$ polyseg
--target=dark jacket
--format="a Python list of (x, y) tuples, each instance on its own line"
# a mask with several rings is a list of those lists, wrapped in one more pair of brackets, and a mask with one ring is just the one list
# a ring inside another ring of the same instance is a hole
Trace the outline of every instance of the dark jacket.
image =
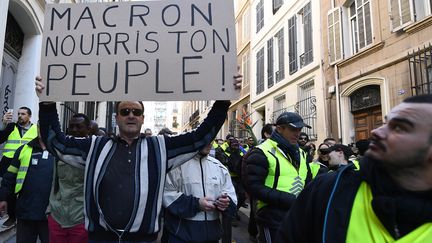
[[(31, 159), (25, 179), (21, 191), (16, 195), (14, 194), (17, 174), (10, 171), (6, 172), (1, 182), (0, 195), (0, 201), (4, 201), (11, 196), (17, 196), (16, 207), (16, 219), (37, 220), (46, 220), (46, 210), (48, 205), (50, 192), (52, 181), (54, 158), (49, 152), (47, 158), (43, 158), (43, 151), (39, 144), (38, 137), (28, 143), (28, 146), (33, 147)], [(19, 158), (20, 153), (25, 145), (22, 145), (16, 152), (10, 166), (13, 166), (17, 172), (20, 167), (21, 162)]]
[(358, 189), (362, 181), (368, 182), (373, 194), (372, 205), (374, 212), (390, 234), (396, 239), (405, 235), (426, 222), (432, 222), (432, 192), (409, 192), (397, 186), (383, 170), (376, 166), (378, 162), (365, 159), (360, 163), (360, 171), (355, 170), (353, 164), (348, 165), (333, 173), (327, 173), (319, 176), (308, 185), (301, 193), (281, 225), (277, 242), (309, 243), (314, 242), (323, 242), (323, 234), (326, 242), (339, 243), (345, 242), (352, 208)]
[(257, 215), (257, 222), (260, 224), (265, 225), (271, 228), (275, 228), (279, 227), (280, 223), (296, 199), (295, 195), (290, 193), (281, 191), (265, 186), (264, 182), (268, 174), (269, 165), (266, 157), (262, 151), (257, 148), (253, 148), (247, 155), (245, 160), (247, 172), (247, 184), (248, 192), (255, 198), (263, 201), (269, 204), (269, 205), (258, 210)]
[[(137, 149), (131, 149), (129, 154), (122, 139), (106, 137), (78, 138), (66, 137), (61, 131), (55, 104), (46, 105), (40, 104), (40, 126), (42, 137), (50, 150), (66, 163), (86, 163), (85, 202), (86, 227), (89, 232), (89, 238), (95, 240), (118, 240), (119, 238), (110, 225), (122, 225), (118, 229), (126, 230), (121, 239), (128, 241), (155, 241), (161, 224), (160, 217), (163, 191), (166, 173), (190, 159), (213, 140), (225, 120), (229, 102), (216, 101), (208, 116), (197, 129), (192, 132), (175, 136), (155, 136), (151, 137), (139, 136), (132, 145)], [(120, 199), (123, 205), (114, 210), (102, 210), (116, 204)], [(107, 186), (110, 184), (115, 186), (114, 181), (127, 185), (120, 190), (118, 186), (114, 188)], [(119, 218), (124, 219), (126, 215), (126, 224), (119, 222)], [(119, 195), (113, 193), (114, 189), (119, 191)]]

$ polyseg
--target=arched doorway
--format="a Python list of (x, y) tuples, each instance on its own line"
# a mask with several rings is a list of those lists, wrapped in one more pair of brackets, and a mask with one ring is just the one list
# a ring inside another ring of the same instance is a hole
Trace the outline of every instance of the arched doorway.
[(380, 85), (368, 85), (370, 86), (365, 86), (357, 90), (350, 95), (350, 101), (351, 105), (350, 109), (353, 116), (354, 123), (355, 141), (362, 139), (368, 139), (371, 135), (371, 131), (376, 128), (382, 125), (382, 111), (381, 106)]

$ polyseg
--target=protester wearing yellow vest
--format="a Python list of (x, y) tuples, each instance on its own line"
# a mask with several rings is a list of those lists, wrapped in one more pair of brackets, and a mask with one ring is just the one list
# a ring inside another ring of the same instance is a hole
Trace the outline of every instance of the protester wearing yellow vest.
[(258, 200), (256, 219), (258, 227), (258, 241), (267, 243), (271, 242), (275, 242), (276, 233), (285, 215), (289, 211), (297, 196), (303, 189), (308, 180), (312, 180), (312, 174), (309, 166), (306, 162), (306, 153), (299, 146), (297, 142), (301, 131), (304, 126), (310, 128), (297, 113), (289, 112), (284, 112), (276, 119), (276, 128), (271, 137), (251, 150), (245, 160), (247, 173), (247, 179), (248, 191), (252, 196)]
[(2, 214), (7, 210), (8, 204), (5, 200), (10, 197), (16, 197), (17, 234), (16, 239), (16, 243), (36, 243), (38, 236), (42, 243), (48, 243), (48, 223), (46, 214), (52, 182), (53, 172), (54, 157), (46, 150), (42, 140), (37, 137), (33, 140), (17, 149), (10, 165), (1, 182), (0, 193), (0, 214)]
[(313, 243), (342, 243), (369, 242), (426, 243), (431, 242), (432, 236), (432, 95), (422, 95), (408, 98), (391, 110), (384, 125), (372, 131), (369, 148), (360, 163), (360, 168), (356, 169), (354, 164), (342, 168), (334, 173), (328, 173), (318, 177), (300, 194), (280, 228), (280, 232), (277, 242)]
[[(18, 109), (18, 120), (16, 123), (11, 121), (13, 116), (12, 111), (6, 112), (3, 117), (2, 122), (0, 122), (0, 144), (4, 143), (2, 158), (0, 162), (0, 177), (3, 177), (7, 170), (11, 162), (15, 152), (22, 145), (27, 143), (33, 139), (37, 136), (37, 125), (31, 123), (30, 120), (32, 114), (31, 110), (27, 107), (22, 107)], [(15, 224), (15, 198), (11, 198), (8, 202), (9, 206), (9, 210), (8, 215), (9, 219), (0, 227), (5, 230), (11, 227)]]

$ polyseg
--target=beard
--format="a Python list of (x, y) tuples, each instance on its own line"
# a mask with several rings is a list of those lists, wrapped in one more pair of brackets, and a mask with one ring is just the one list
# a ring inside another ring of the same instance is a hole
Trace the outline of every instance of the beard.
[(407, 156), (396, 156), (390, 160), (382, 159), (378, 159), (369, 153), (366, 153), (365, 156), (368, 160), (372, 162), (378, 167), (386, 171), (391, 174), (413, 169), (416, 170), (425, 168), (427, 164), (427, 153), (430, 147), (426, 146), (425, 147), (417, 150), (414, 154)]

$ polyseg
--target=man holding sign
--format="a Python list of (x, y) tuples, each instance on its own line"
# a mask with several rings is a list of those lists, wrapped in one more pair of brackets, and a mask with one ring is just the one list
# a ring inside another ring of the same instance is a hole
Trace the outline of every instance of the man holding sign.
[[(122, 240), (134, 242), (154, 242), (160, 229), (160, 216), (165, 176), (167, 172), (189, 160), (214, 139), (225, 120), (230, 101), (216, 101), (208, 116), (195, 131), (175, 136), (156, 136), (146, 138), (144, 134), (139, 133), (144, 120), (144, 107), (142, 102), (121, 101), (116, 104), (116, 119), (119, 129), (119, 134), (116, 138), (104, 137), (81, 138), (67, 137), (61, 132), (55, 102), (40, 102), (40, 127), (42, 136), (50, 151), (65, 162), (86, 164), (85, 203), (86, 228), (89, 232), (89, 242), (112, 242)], [(37, 77), (36, 88), (39, 95), (44, 90), (45, 86)], [(241, 82), (241, 76), (235, 76), (233, 85), (239, 90)], [(228, 206), (229, 198), (220, 201)]]
[[(139, 2), (72, 4), (54, 4), (46, 5), (41, 72), (46, 82), (42, 83), (39, 77), (36, 82), (36, 89), (41, 101), (87, 101), (122, 100), (116, 104), (116, 121), (119, 128), (119, 136), (112, 138), (108, 137), (76, 138), (66, 137), (60, 129), (55, 103), (40, 102), (40, 125), (43, 139), (52, 153), (67, 163), (81, 163), (86, 165), (85, 198), (86, 228), (89, 232), (90, 242), (117, 242), (121, 240), (133, 242), (154, 242), (160, 229), (160, 214), (166, 173), (190, 159), (213, 140), (225, 120), (230, 101), (216, 101), (207, 117), (195, 131), (177, 136), (164, 135), (149, 137), (139, 134), (144, 120), (144, 107), (142, 102), (124, 100), (232, 100), (238, 97), (241, 84), (241, 75), (235, 76), (233, 87), (229, 81), (236, 73), (236, 58), (233, 2), (229, 0), (214, 1), (210, 0), (165, 0)], [(230, 199), (224, 199), (220, 203), (228, 205)]]

